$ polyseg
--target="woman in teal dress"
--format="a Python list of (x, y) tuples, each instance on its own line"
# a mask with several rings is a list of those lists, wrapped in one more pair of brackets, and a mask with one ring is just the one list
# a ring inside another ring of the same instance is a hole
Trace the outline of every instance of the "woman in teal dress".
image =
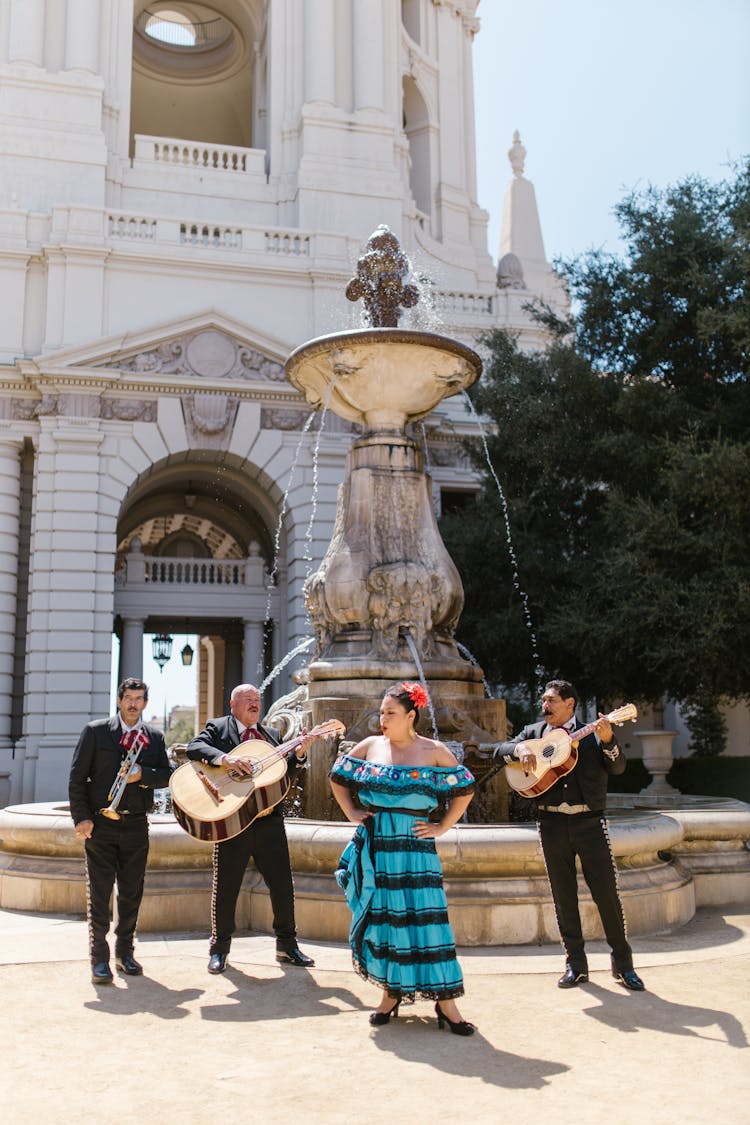
[[(405, 682), (387, 691), (380, 707), (381, 736), (368, 737), (337, 759), (330, 774), (332, 793), (348, 819), (359, 827), (342, 855), (336, 875), (352, 911), (350, 938), (355, 969), (365, 978), (377, 982), (383, 990), (379, 1006), (369, 1017), (376, 1026), (397, 1015), (399, 1003), (420, 997), (434, 1000), (439, 1028), (446, 1023), (455, 1034), (470, 1035), (476, 1028), (462, 1018), (454, 1001), (465, 992), (448, 915), (441, 868), (434, 841), (458, 821), (473, 798), (474, 779), (443, 743), (416, 734), (417, 711), (428, 702), (423, 685)], [(427, 815), (444, 799), (449, 801), (440, 822), (430, 822)]]

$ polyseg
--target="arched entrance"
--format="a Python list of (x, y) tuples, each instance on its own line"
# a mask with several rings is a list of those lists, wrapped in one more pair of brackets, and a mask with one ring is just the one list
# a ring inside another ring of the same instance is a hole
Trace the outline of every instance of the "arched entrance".
[(286, 638), (286, 623), (280, 607), (285, 604), (285, 568), (278, 565), (272, 576), (279, 501), (277, 490), (271, 483), (253, 479), (225, 454), (195, 454), (166, 460), (148, 470), (134, 483), (123, 503), (118, 522), (115, 572), (114, 629), (120, 639), (119, 678), (142, 675), (142, 650), (144, 633), (197, 634), (198, 689), (197, 724), (202, 727), (207, 717), (227, 712), (230, 689), (240, 682), (259, 682), (280, 658)]

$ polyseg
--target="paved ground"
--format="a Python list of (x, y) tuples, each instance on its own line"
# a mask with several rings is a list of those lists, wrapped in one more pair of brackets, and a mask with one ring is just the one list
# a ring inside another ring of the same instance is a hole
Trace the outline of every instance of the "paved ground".
[(480, 1029), (471, 1039), (438, 1032), (431, 1005), (419, 1002), (386, 1027), (370, 1028), (366, 1012), (377, 1003), (377, 990), (352, 973), (347, 947), (300, 941), (318, 962), (312, 971), (276, 966), (271, 938), (252, 933), (235, 939), (229, 971), (219, 978), (206, 974), (206, 935), (143, 936), (136, 951), (145, 968), (144, 978), (119, 977), (112, 988), (90, 984), (84, 923), (68, 918), (0, 911), (0, 985), (4, 1031), (0, 1053), (0, 1109), (5, 1125), (81, 1120), (131, 1122), (145, 1119), (219, 1125), (253, 1122), (362, 1123), (434, 1121), (455, 1118), (468, 1123), (547, 1121), (556, 1124), (710, 1122), (714, 1115), (735, 1125), (750, 1121), (750, 914), (729, 913), (703, 909), (689, 925), (672, 934), (634, 940), (637, 966), (649, 988), (645, 994), (630, 994), (611, 980), (605, 946), (590, 946), (591, 983), (565, 993), (554, 986), (563, 962), (557, 946), (459, 950), (466, 979), (462, 1010)]

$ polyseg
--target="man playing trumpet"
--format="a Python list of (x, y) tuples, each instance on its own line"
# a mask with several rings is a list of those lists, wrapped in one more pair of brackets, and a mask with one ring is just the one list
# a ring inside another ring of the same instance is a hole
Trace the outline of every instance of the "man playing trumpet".
[(69, 802), (76, 835), (84, 840), (87, 883), (87, 913), (93, 984), (113, 983), (107, 937), (110, 922), (109, 904), (115, 881), (117, 885), (117, 916), (115, 952), (117, 968), (129, 975), (141, 975), (142, 967), (133, 957), (136, 923), (142, 897), (149, 845), (147, 813), (153, 804), (154, 789), (168, 786), (170, 767), (162, 732), (142, 722), (142, 713), (148, 701), (148, 686), (140, 679), (128, 678), (118, 687), (118, 713), (114, 717), (89, 723), (83, 728), (74, 755), (69, 778)]

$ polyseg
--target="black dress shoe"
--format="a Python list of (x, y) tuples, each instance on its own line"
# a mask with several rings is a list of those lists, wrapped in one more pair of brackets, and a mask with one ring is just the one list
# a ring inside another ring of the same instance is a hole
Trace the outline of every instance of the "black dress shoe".
[(295, 965), (301, 967), (312, 967), (315, 963), (313, 959), (305, 955), (296, 944), (293, 944), (277, 947), (276, 952), (276, 958), (277, 962)]
[(121, 956), (116, 956), (116, 965), (119, 970), (130, 976), (143, 975), (143, 968), (141, 964), (137, 962), (131, 954), (126, 954)]
[(108, 962), (101, 962), (92, 965), (92, 983), (99, 984), (113, 984), (113, 976)]
[(634, 991), (644, 991), (645, 987), (644, 983), (634, 970), (628, 970), (623, 972), (613, 972), (614, 979), (628, 989)]
[(226, 968), (227, 953), (212, 953), (210, 957), (208, 965), (208, 972), (212, 974), (220, 974), (224, 972)]
[(571, 967), (567, 967), (565, 972), (562, 977), (558, 979), (558, 987), (563, 989), (575, 987), (579, 984), (588, 982), (588, 971), (579, 971)]

